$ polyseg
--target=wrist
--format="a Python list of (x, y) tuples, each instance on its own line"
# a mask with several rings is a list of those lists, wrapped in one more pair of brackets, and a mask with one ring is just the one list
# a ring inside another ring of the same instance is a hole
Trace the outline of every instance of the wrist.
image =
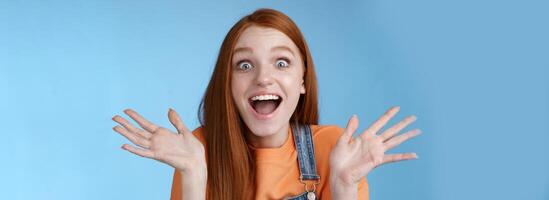
[(331, 174), (330, 177), (329, 183), (332, 196), (332, 199), (357, 199), (358, 197), (358, 183), (348, 182), (341, 179), (337, 175)]
[(188, 167), (184, 169), (178, 169), (181, 173), (183, 178), (184, 177), (189, 177), (185, 179), (191, 181), (196, 182), (203, 180), (203, 181), (207, 180), (207, 166), (204, 164), (198, 164), (190, 167)]
[(207, 167), (194, 167), (185, 169), (185, 171), (181, 171), (181, 182), (182, 182), (181, 186), (183, 193), (182, 200), (193, 200), (197, 199), (204, 200), (206, 196), (207, 178)]

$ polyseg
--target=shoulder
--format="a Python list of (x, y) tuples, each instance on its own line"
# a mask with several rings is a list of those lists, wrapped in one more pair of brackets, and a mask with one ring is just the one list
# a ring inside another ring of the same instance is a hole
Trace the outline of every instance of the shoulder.
[(331, 150), (335, 145), (345, 129), (335, 125), (311, 125), (311, 129), (313, 136), (313, 141), (316, 154), (317, 157), (323, 157), (321, 159), (327, 158), (331, 151)]
[(319, 145), (324, 146), (326, 145), (331, 146), (330, 147), (334, 145), (342, 134), (344, 130), (344, 129), (336, 125), (311, 125), (311, 129), (313, 134), (315, 145)]
[(202, 126), (195, 128), (192, 132), (192, 133), (204, 146), (206, 143), (204, 135), (204, 130), (203, 126)]

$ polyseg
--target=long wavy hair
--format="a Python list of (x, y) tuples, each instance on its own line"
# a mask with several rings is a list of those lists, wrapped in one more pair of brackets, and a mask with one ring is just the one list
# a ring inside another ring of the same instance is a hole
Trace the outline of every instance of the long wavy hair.
[(212, 200), (241, 199), (251, 199), (254, 195), (254, 179), (255, 169), (253, 159), (246, 138), (247, 127), (240, 117), (231, 93), (231, 66), (235, 45), (241, 34), (247, 27), (256, 26), (274, 28), (288, 36), (298, 47), (304, 63), (304, 84), (306, 93), (301, 95), (296, 109), (290, 118), (291, 124), (318, 124), (318, 102), (317, 81), (311, 55), (305, 40), (301, 32), (294, 22), (286, 15), (278, 11), (270, 9), (259, 9), (239, 20), (230, 30), (226, 36), (220, 48), (219, 55), (211, 78), (199, 108), (198, 115), (200, 122), (203, 127), (206, 144), (208, 176), (207, 187), (207, 199)]

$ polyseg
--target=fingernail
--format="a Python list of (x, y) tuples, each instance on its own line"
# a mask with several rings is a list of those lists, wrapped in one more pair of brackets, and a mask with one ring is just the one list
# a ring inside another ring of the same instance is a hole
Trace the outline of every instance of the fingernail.
[(357, 114), (353, 114), (352, 117), (353, 118), (357, 118)]
[(418, 159), (419, 158), (417, 154), (414, 153), (415, 160), (416, 159)]

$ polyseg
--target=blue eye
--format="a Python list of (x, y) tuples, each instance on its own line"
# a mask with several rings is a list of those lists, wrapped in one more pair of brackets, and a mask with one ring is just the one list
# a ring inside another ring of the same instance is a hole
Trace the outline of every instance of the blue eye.
[(289, 62), (287, 60), (283, 59), (280, 59), (276, 61), (276, 66), (281, 68), (285, 68), (289, 66)]
[(238, 67), (239, 70), (246, 71), (250, 70), (252, 67), (251, 63), (250, 63), (246, 61), (243, 61), (239, 63), (237, 67)]

